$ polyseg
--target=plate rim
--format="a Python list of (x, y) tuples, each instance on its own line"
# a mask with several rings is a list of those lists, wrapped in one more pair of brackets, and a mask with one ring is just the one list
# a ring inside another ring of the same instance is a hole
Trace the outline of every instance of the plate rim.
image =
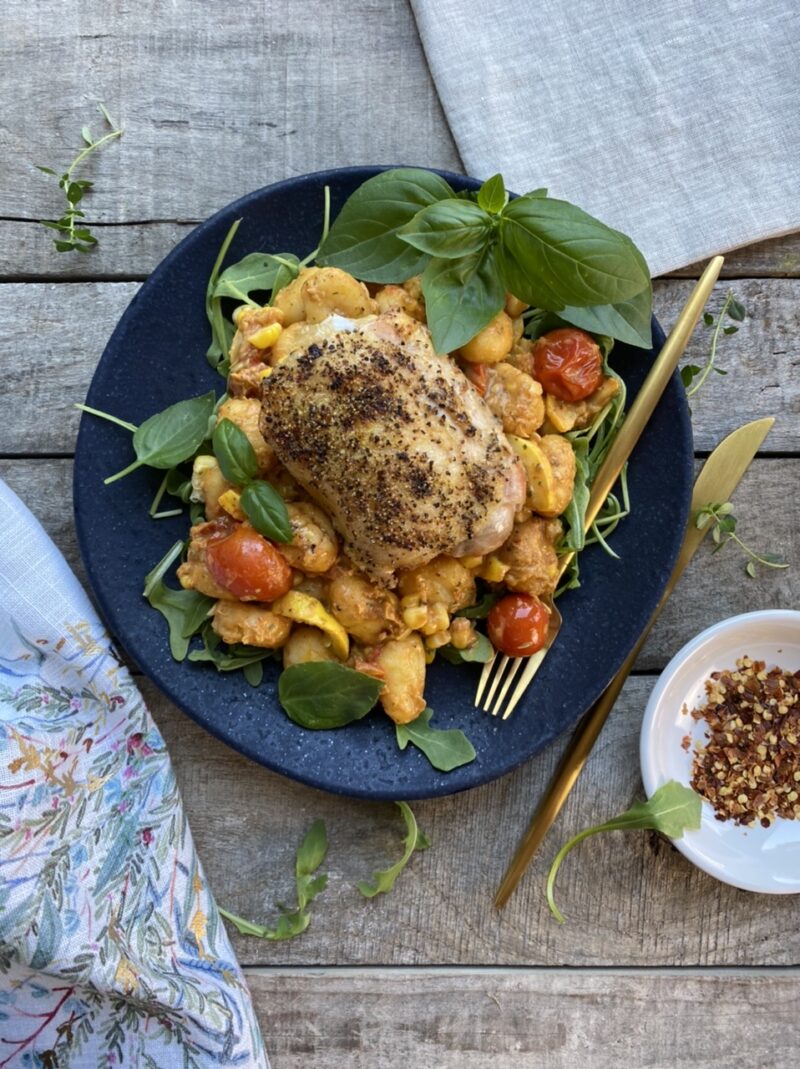
[[(655, 722), (663, 696), (677, 671), (708, 642), (720, 634), (730, 630), (732, 641), (737, 629), (755, 621), (773, 622), (777, 625), (784, 623), (795, 626), (798, 630), (798, 643), (800, 643), (800, 611), (789, 609), (763, 609), (735, 615), (710, 625), (687, 642), (678, 650), (663, 669), (646, 705), (640, 730), (639, 751), (641, 774), (646, 796), (648, 800), (661, 784), (657, 782), (655, 756), (658, 738), (655, 728)], [(728, 885), (750, 893), (780, 895), (800, 894), (800, 874), (794, 887), (766, 887), (755, 882), (726, 875), (707, 861), (704, 855), (697, 851), (694, 844), (703, 831), (703, 821), (709, 819), (710, 803), (700, 795), (703, 808), (700, 828), (680, 838), (670, 841), (691, 863), (710, 876)], [(800, 820), (798, 826), (798, 839), (800, 839)]]

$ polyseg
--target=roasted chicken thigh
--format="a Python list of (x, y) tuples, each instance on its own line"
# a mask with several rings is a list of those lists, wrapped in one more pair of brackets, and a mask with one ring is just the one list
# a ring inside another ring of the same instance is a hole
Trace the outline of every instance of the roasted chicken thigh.
[(476, 391), (450, 359), (434, 352), (427, 329), (402, 311), (391, 311), (353, 321), (335, 315), (319, 324), (313, 341), (286, 356), (263, 382), (260, 430), (280, 461), (329, 514), (352, 561), (373, 580), (394, 586), (397, 573), (419, 566), (442, 554), (455, 557), (492, 552), (506, 540), (512, 528), (515, 513), (525, 500), (525, 474), (498, 421)]

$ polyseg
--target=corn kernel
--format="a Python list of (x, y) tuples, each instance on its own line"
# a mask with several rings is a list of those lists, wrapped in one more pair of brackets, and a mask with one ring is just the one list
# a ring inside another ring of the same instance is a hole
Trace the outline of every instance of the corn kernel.
[(417, 606), (408, 608), (402, 611), (402, 618), (405, 625), (413, 630), (423, 627), (427, 620), (428, 614), (427, 610), (424, 606), (418, 605)]
[(246, 339), (249, 343), (259, 349), (264, 349), (272, 347), (277, 341), (282, 331), (282, 326), (278, 323), (272, 323), (267, 326), (263, 327)]
[(459, 558), (461, 564), (467, 569), (471, 569), (479, 567), (483, 560), (483, 557), (479, 555), (472, 555)]
[(427, 636), (425, 640), (425, 644), (428, 649), (434, 650), (448, 644), (450, 641), (450, 634), (448, 629), (443, 630)]
[(272, 374), (273, 368), (269, 366), (266, 366), (259, 372), (258, 377), (261, 381), (262, 380)]
[(221, 508), (236, 520), (244, 521), (246, 517), (240, 506), (240, 493), (234, 490), (230, 489), (222, 493), (218, 499), (218, 503)]
[(510, 567), (502, 562), (495, 556), (487, 557), (478, 573), (480, 577), (489, 582), (498, 582), (502, 581)]
[(242, 316), (248, 309), (248, 305), (243, 304), (234, 309), (232, 316), (232, 321), (237, 327)]

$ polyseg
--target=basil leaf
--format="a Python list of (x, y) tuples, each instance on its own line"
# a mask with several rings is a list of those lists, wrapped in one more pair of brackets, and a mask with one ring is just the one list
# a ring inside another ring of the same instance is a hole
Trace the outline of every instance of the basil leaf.
[(660, 786), (648, 801), (634, 803), (627, 811), (604, 823), (584, 830), (568, 841), (557, 854), (552, 864), (547, 881), (547, 898), (551, 913), (563, 924), (564, 918), (556, 906), (553, 893), (557, 873), (562, 862), (569, 852), (585, 838), (602, 832), (620, 830), (654, 830), (672, 839), (680, 839), (686, 830), (696, 830), (700, 828), (702, 805), (700, 797), (693, 790), (673, 780)]
[(505, 289), (499, 277), (494, 249), (488, 248), (457, 260), (433, 259), (422, 274), (422, 289), (425, 300), (427, 320), (435, 350), (439, 353), (448, 353), (471, 340), (504, 307)]
[(644, 258), (629, 238), (563, 200), (526, 196), (510, 202), (501, 213), (500, 244), (498, 260), (506, 289), (522, 300), (545, 309), (559, 311), (566, 306), (579, 307), (620, 303), (636, 296), (650, 285), (650, 277)]
[(245, 486), (257, 476), (259, 468), (255, 452), (249, 440), (241, 428), (228, 419), (222, 419), (215, 427), (212, 436), (213, 451), (226, 480), (238, 486)]
[(404, 820), (407, 833), (404, 839), (404, 852), (401, 858), (387, 869), (373, 872), (372, 881), (359, 881), (358, 886), (359, 891), (366, 897), (371, 898), (380, 893), (387, 893), (392, 890), (396, 880), (408, 863), (415, 851), (424, 850), (430, 846), (430, 840), (419, 830), (416, 819), (411, 809), (406, 802), (400, 801), (395, 803), (400, 810)]
[(334, 662), (307, 662), (291, 666), (283, 671), (279, 679), (278, 694), (280, 702), (289, 717), (300, 726), (313, 730), (321, 730), (338, 728), (367, 715), (377, 702), (383, 683), (363, 673)]
[(409, 742), (422, 751), (434, 768), (447, 772), (473, 761), (476, 756), (475, 749), (464, 733), (459, 729), (440, 730), (429, 726), (433, 711), (427, 707), (417, 719), (409, 723), (395, 725), (397, 742), (400, 749), (404, 751)]
[(299, 260), (294, 254), (288, 253), (273, 254), (265, 253), (251, 253), (235, 264), (231, 265), (221, 274), (212, 291), (213, 298), (229, 297), (244, 303), (255, 303), (248, 299), (252, 291), (271, 292), (275, 286), (277, 278), (288, 272), (291, 280), (299, 274)]
[(366, 282), (401, 282), (421, 271), (428, 257), (398, 238), (398, 231), (409, 222), (419, 210), (437, 201), (452, 197), (453, 191), (445, 180), (432, 172), (419, 169), (401, 168), (386, 171), (366, 181), (347, 200), (333, 224), (317, 255), (317, 264), (340, 267)]
[(268, 482), (258, 481), (249, 484), (242, 492), (239, 503), (254, 528), (265, 537), (280, 543), (290, 543), (294, 535), (285, 502), (278, 492)]
[(497, 174), (486, 180), (478, 192), (477, 199), (478, 205), (487, 212), (497, 214), (504, 208), (508, 198), (505, 188), (504, 181), (501, 174)]
[(448, 645), (442, 647), (437, 651), (450, 663), (456, 664), (463, 663), (486, 663), (491, 660), (495, 652), (488, 638), (482, 634), (478, 633), (478, 641), (468, 649), (460, 650)]
[(605, 335), (634, 346), (648, 349), (652, 347), (651, 317), (652, 313), (652, 289), (649, 285), (644, 291), (629, 300), (613, 304), (590, 307), (566, 307), (560, 311), (560, 317), (569, 324), (596, 334)]
[(193, 456), (204, 440), (209, 417), (214, 408), (215, 398), (214, 392), (179, 402), (150, 417), (134, 431), (132, 441), (137, 460), (126, 468), (103, 481), (109, 484), (138, 468), (145, 465), (159, 469), (168, 469)]
[(484, 209), (470, 202), (451, 198), (439, 201), (417, 213), (412, 220), (397, 233), (400, 238), (417, 249), (434, 257), (453, 259), (481, 251), (486, 245), (494, 225), (492, 218)]

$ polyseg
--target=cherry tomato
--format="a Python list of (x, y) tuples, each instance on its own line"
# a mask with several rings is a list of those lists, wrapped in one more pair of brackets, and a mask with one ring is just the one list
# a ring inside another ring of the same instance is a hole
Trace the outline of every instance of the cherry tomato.
[(547, 637), (550, 615), (544, 603), (537, 597), (525, 594), (509, 594), (498, 601), (489, 612), (488, 621), (488, 633), (493, 646), (501, 652), (511, 657), (520, 657), (529, 656), (541, 649)]
[(602, 355), (599, 347), (590, 335), (576, 328), (560, 328), (544, 335), (536, 341), (533, 351), (533, 374), (546, 392), (562, 400), (569, 401), (582, 400), (596, 391), (602, 382)]
[(240, 599), (269, 602), (288, 592), (292, 584), (292, 573), (289, 565), (278, 549), (247, 524), (241, 524), (229, 535), (208, 545), (206, 552), (207, 565), (213, 580)]

